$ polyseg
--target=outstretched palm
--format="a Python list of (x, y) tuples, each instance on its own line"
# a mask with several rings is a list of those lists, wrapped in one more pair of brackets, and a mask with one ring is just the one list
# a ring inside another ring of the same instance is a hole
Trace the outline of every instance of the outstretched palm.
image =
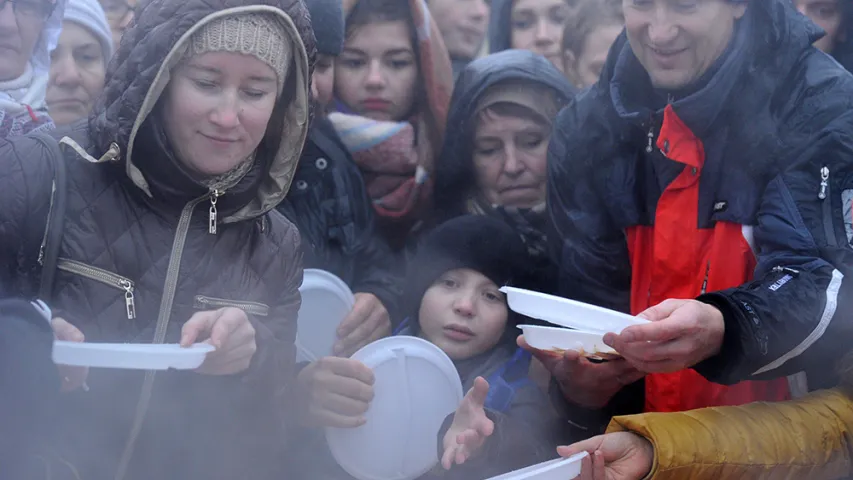
[(485, 410), (485, 403), (489, 389), (489, 384), (484, 378), (478, 377), (458, 408), (454, 416), (453, 422), (443, 438), (444, 452), (442, 456), (442, 465), (447, 471), (454, 465), (461, 465), (480, 450), (488, 437), (492, 435), (494, 428), (494, 423), (487, 416)]

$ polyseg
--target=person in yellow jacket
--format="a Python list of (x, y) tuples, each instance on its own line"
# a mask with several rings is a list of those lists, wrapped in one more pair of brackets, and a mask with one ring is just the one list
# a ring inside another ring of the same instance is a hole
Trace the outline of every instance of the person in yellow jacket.
[(605, 434), (557, 450), (563, 457), (585, 451), (591, 453), (584, 465), (580, 480), (666, 480), (793, 479), (826, 480), (853, 477), (853, 352), (845, 358), (841, 372), (842, 383), (838, 388), (816, 392), (798, 400), (780, 403), (756, 403), (744, 406), (711, 408), (675, 413), (651, 413), (613, 418)]

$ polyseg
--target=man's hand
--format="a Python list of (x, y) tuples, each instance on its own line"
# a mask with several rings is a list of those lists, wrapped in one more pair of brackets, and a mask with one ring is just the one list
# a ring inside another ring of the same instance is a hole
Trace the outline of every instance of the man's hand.
[(367, 411), (374, 395), (373, 385), (375, 380), (372, 370), (359, 361), (347, 358), (325, 357), (304, 368), (297, 377), (301, 395), (303, 399), (301, 403), (304, 410), (300, 415), (306, 424), (313, 426), (344, 428), (356, 428), (367, 422), (363, 416)]
[(244, 311), (236, 308), (229, 307), (213, 311), (207, 311), (196, 313), (183, 325), (180, 344), (184, 347), (188, 347), (199, 341), (204, 341), (217, 349), (212, 352), (208, 353), (204, 362), (196, 371), (200, 373), (212, 375), (229, 375), (243, 372), (248, 368), (257, 348), (255, 337), (255, 330)]
[(568, 457), (583, 452), (588, 452), (591, 456), (584, 458), (580, 480), (639, 480), (645, 477), (651, 470), (654, 458), (654, 450), (652, 444), (643, 437), (629, 432), (618, 432), (599, 436), (568, 446), (558, 448), (558, 453), (563, 457)]
[(478, 452), (486, 442), (487, 438), (494, 433), (494, 423), (487, 417), (484, 406), (489, 390), (489, 384), (483, 377), (477, 377), (471, 389), (467, 393), (456, 412), (452, 423), (445, 435), (443, 441), (444, 451), (441, 462), (445, 470), (450, 470), (453, 465), (461, 465)]
[(594, 363), (579, 354), (579, 352), (570, 350), (561, 355), (550, 352), (534, 349), (527, 344), (522, 334), (518, 340), (518, 345), (526, 350), (530, 351), (556, 379), (565, 398), (569, 401), (581, 407), (598, 409), (606, 406), (612, 397), (625, 386), (635, 382), (646, 375), (636, 369), (623, 359), (616, 359), (601, 363)]
[[(60, 391), (64, 393), (73, 391), (81, 387), (87, 390), (86, 383), (88, 375), (89, 367), (82, 367), (62, 365), (57, 365), (58, 370), (61, 381)], [(76, 327), (62, 318), (57, 317), (52, 319), (51, 324), (54, 335), (57, 340), (81, 343), (85, 342), (85, 335)]]
[(382, 303), (375, 295), (367, 293), (356, 293), (355, 298), (355, 304), (352, 311), (341, 323), (337, 330), (338, 339), (333, 348), (335, 355), (341, 357), (348, 357), (366, 345), (391, 334), (391, 322), (389, 312)]
[(718, 353), (722, 345), (725, 327), (722, 313), (716, 307), (694, 300), (676, 300), (670, 299), (645, 311), (637, 316), (651, 320), (649, 324), (631, 326), (625, 329), (618, 335), (612, 333), (605, 335), (604, 342), (618, 352), (637, 369), (649, 373), (668, 373), (691, 367)]

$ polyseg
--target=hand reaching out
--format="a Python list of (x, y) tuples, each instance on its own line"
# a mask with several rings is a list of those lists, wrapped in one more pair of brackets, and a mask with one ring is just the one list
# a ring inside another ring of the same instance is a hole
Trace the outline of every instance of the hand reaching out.
[(474, 455), (479, 452), (487, 440), (494, 432), (494, 422), (487, 417), (485, 410), (485, 403), (489, 389), (489, 384), (484, 378), (478, 377), (455, 413), (453, 421), (443, 440), (444, 452), (441, 460), (442, 466), (449, 471), (453, 465), (461, 465)]
[(583, 462), (580, 480), (639, 480), (647, 476), (652, 467), (654, 456), (654, 450), (652, 444), (642, 436), (629, 432), (617, 432), (598, 436), (564, 447), (558, 447), (558, 453), (563, 457), (568, 457), (585, 451), (591, 454)]

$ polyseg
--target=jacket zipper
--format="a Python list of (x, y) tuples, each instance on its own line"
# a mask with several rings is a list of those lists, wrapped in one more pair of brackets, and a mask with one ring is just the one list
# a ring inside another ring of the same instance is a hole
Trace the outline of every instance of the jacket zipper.
[(127, 318), (131, 320), (136, 318), (134, 291), (134, 283), (127, 278), (114, 273), (73, 260), (60, 258), (57, 263), (58, 269), (69, 273), (78, 275), (97, 282), (119, 289), (124, 290)]
[(232, 307), (240, 309), (249, 314), (260, 316), (269, 316), (269, 307), (263, 304), (254, 302), (244, 302), (234, 301), (200, 295), (195, 296), (195, 308), (207, 308), (212, 307), (217, 308)]
[(49, 238), (52, 214), (54, 206), (54, 201), (56, 193), (56, 184), (54, 179), (52, 184), (51, 195), (45, 231), (40, 247), (37, 261), (39, 265), (44, 266), (44, 258), (47, 240)]
[(648, 153), (652, 153), (654, 149), (654, 136), (655, 138), (654, 129), (654, 124), (652, 123), (647, 134), (648, 144), (647, 142), (646, 152)]
[(830, 246), (837, 246), (837, 240), (835, 234), (835, 230), (832, 212), (831, 190), (829, 181), (830, 179), (830, 169), (825, 165), (820, 171), (821, 179), (818, 197), (822, 202), (823, 226), (824, 224), (825, 235)]
[(213, 235), (217, 235), (217, 206), (216, 208), (218, 198), (224, 193), (217, 189), (212, 189), (209, 195), (210, 202), (209, 213), (209, 233)]
[[(153, 340), (152, 344), (160, 344), (164, 342), (176, 293), (182, 257), (193, 212), (196, 206), (209, 199), (209, 194), (192, 201), (185, 205), (180, 215), (174, 239), (166, 276), (162, 298)], [(116, 472), (115, 480), (123, 480), (132, 457), (136, 440), (140, 434), (152, 395), (156, 371), (147, 371), (145, 375), (131, 430)]]
[(707, 291), (710, 269), (710, 260), (707, 261), (705, 274), (701, 290), (701, 295), (703, 295), (708, 292)]

